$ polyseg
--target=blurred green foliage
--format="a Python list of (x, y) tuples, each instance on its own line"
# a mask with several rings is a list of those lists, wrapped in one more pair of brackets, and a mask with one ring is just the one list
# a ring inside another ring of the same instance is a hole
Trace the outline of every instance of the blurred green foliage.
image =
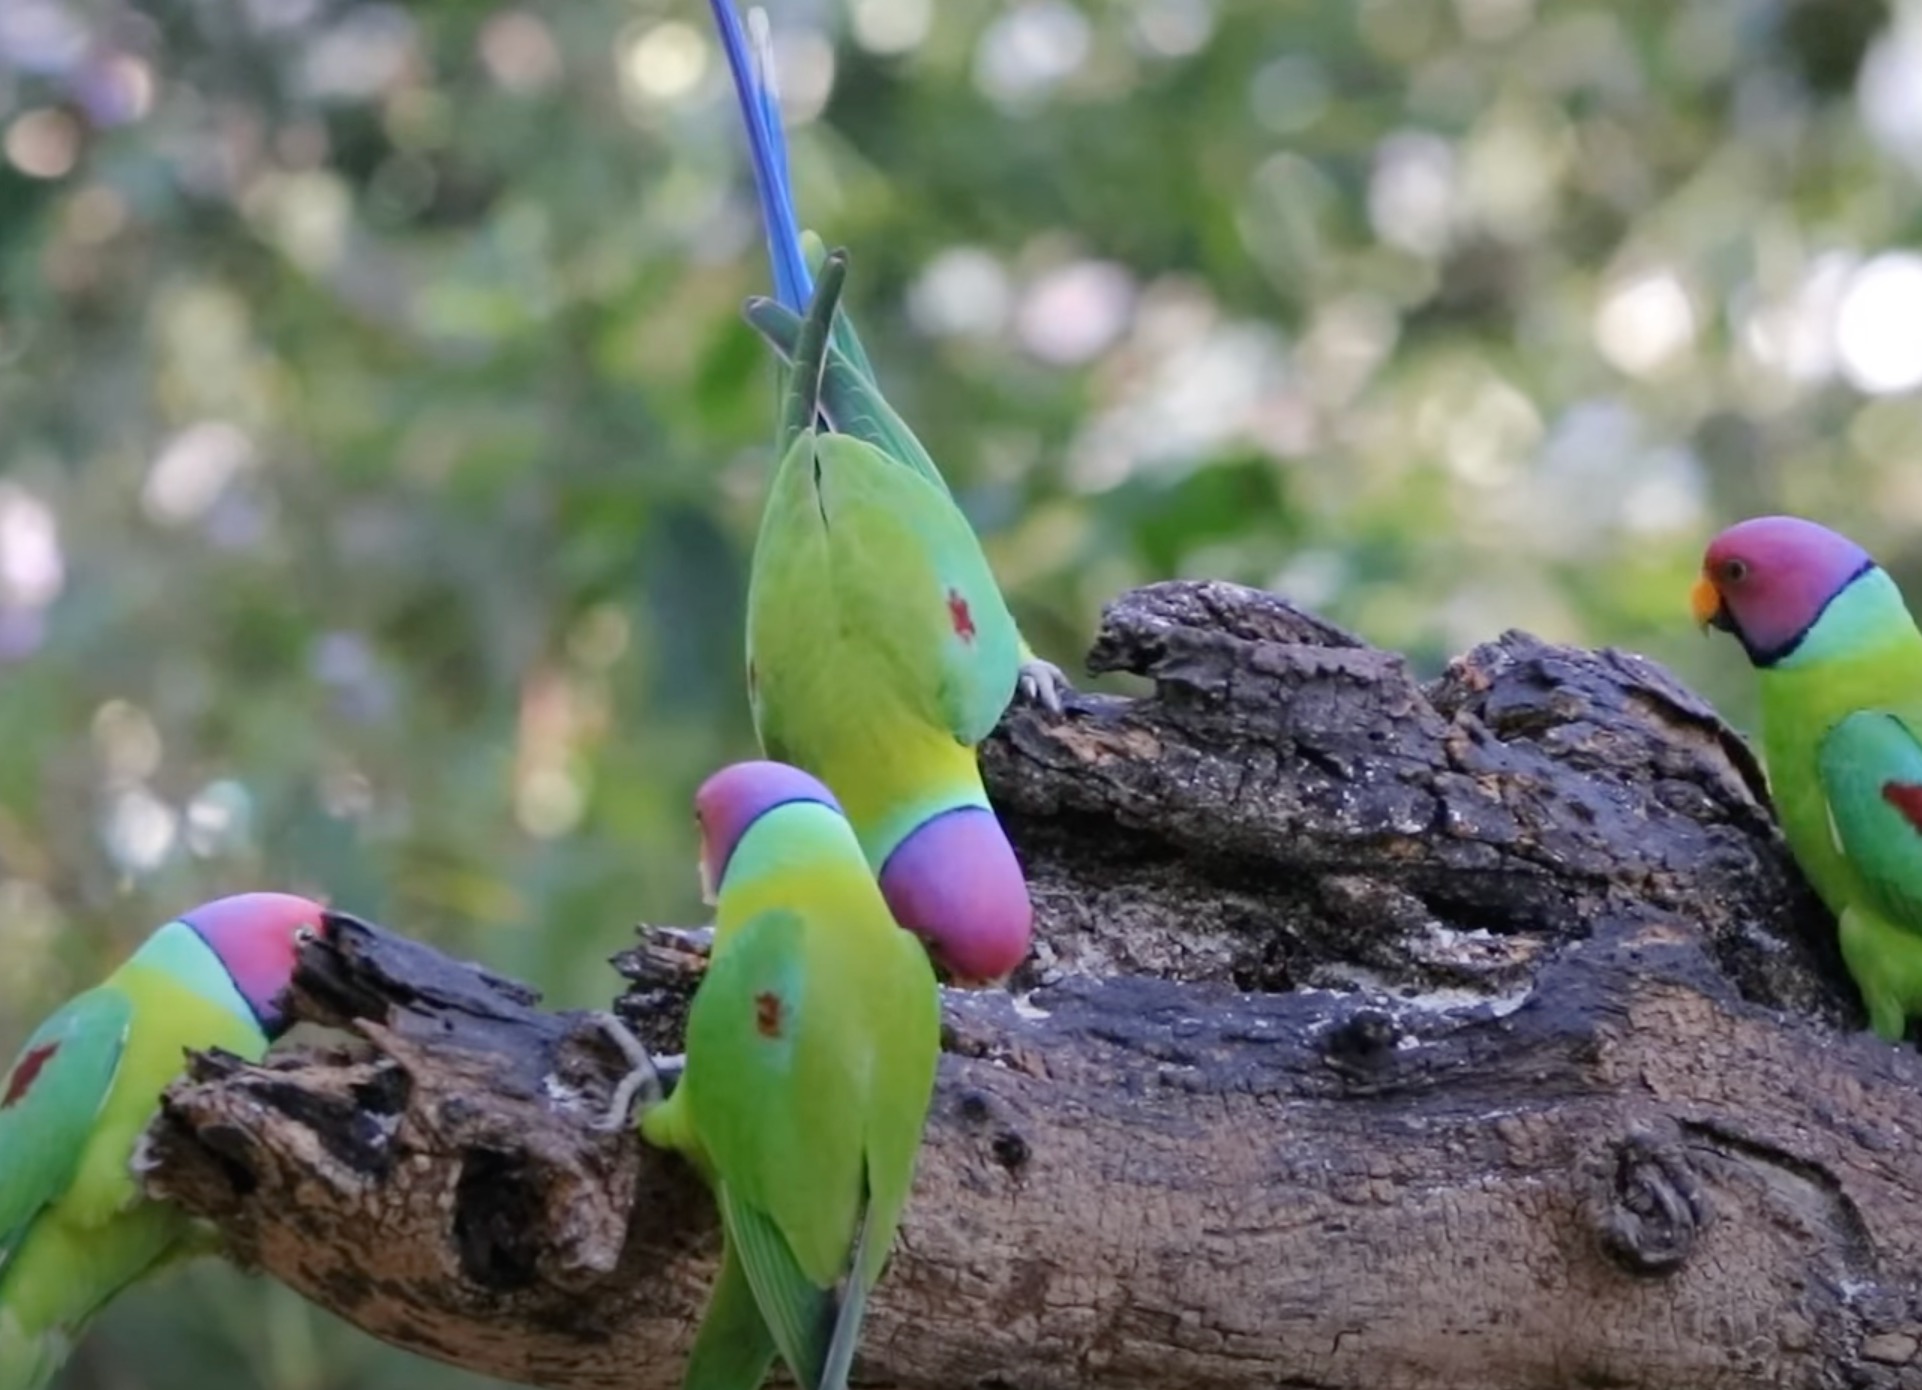
[[(739, 673), (741, 599), (771, 435), (772, 371), (735, 310), (766, 282), (736, 116), (703, 8), (692, 0), (358, 3), (348, 0), (5, 0), (0, 17), (0, 1046), (184, 905), (242, 886), (304, 887), (586, 1004), (614, 988), (604, 963), (637, 919), (697, 920), (688, 796), (700, 775), (751, 748)], [(1846, 528), (1921, 586), (1922, 260), (1901, 247), (1922, 232), (1922, 16), (1860, 0), (845, 0), (773, 0), (803, 216), (854, 254), (851, 298), (887, 385), (975, 516), (1030, 638), (1072, 670), (1106, 597), (1140, 580), (1205, 574), (1278, 587), (1430, 668), (1507, 626), (1649, 650), (1746, 718), (1750, 683), (1734, 650), (1690, 631), (1684, 594), (1704, 538), (1738, 516), (1790, 508)], [(116, 1305), (71, 1368), (68, 1390), (447, 1390), (480, 1382), (382, 1349), (276, 1288), (208, 1266)]]

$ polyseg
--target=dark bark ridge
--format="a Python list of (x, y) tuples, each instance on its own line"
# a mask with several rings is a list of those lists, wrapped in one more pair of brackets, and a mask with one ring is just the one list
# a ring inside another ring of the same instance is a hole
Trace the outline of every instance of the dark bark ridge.
[[(945, 1054), (912, 1205), (871, 1315), (856, 1381), (902, 1387), (1145, 1387), (1922, 1386), (1921, 1060), (1864, 1035), (1824, 917), (1785, 856), (1748, 750), (1701, 702), (1640, 657), (1559, 649), (1515, 633), (1461, 657), (1435, 682), (1266, 593), (1185, 582), (1131, 592), (1108, 611), (1090, 665), (1152, 680), (1142, 697), (1077, 696), (1062, 717), (1015, 710), (983, 752), (988, 780), (1032, 875), (1041, 945), (1015, 992), (946, 993)], [(359, 1035), (249, 1065), (214, 1055), (171, 1091), (148, 1147), (149, 1186), (221, 1226), (235, 1254), (396, 1345), (530, 1385), (634, 1390), (675, 1385), (717, 1255), (710, 1202), (680, 1162), (593, 1124), (624, 1064), (584, 1016), (545, 1014), (525, 989), (350, 920), (304, 951), (293, 1002), (300, 1015)], [(671, 1055), (702, 962), (700, 934), (655, 930), (620, 963), (634, 983), (618, 1007), (652, 1048)]]

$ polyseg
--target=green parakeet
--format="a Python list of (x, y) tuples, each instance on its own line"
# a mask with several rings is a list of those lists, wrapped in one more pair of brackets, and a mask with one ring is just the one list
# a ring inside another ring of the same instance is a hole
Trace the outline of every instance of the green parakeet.
[(1779, 819), (1797, 863), (1839, 921), (1841, 953), (1864, 998), (1874, 1031), (1887, 1040), (1901, 1039), (1908, 1018), (1922, 1012), (1922, 636), (1893, 581), (1858, 544), (1814, 523), (1793, 517), (1763, 517), (1728, 528), (1710, 543), (1691, 599), (1697, 621), (1735, 634), (1760, 674), (1762, 746)]
[(291, 977), (299, 932), (322, 930), (322, 907), (295, 895), (257, 893), (225, 898), (201, 906), (162, 927), (102, 983), (70, 1000), (36, 1029), (0, 1084), (0, 1390), (37, 1390), (51, 1380), (90, 1317), (125, 1286), (169, 1262), (208, 1248), (185, 1213), (142, 1197), (129, 1165), (138, 1140), (157, 1108), (160, 1094), (182, 1071), (185, 1049), (221, 1048), (250, 1059), (259, 1057), (286, 1024), (277, 1001)]
[[(712, 0), (748, 132), (778, 299), (751, 301), (748, 317), (793, 365), (785, 403), (779, 463), (753, 560), (747, 646), (750, 697), (763, 752), (821, 776), (842, 800), (897, 922), (925, 938), (937, 960), (964, 980), (997, 979), (1017, 966), (1028, 950), (1033, 913), (1021, 869), (985, 794), (974, 753), (1020, 688), (1058, 710), (1061, 672), (1030, 653), (1007, 608), (977, 539), (927, 452), (881, 394), (868, 358), (838, 301), (839, 277), (816, 288), (788, 188), (786, 149), (771, 77), (764, 12), (751, 15), (760, 41), (753, 52), (729, 0)], [(828, 342), (809, 349), (801, 314), (818, 303)]]
[(696, 794), (703, 880), (717, 908), (711, 962), (690, 1008), (684, 1073), (670, 1098), (644, 1111), (640, 1129), (649, 1142), (686, 1153), (714, 1189), (722, 1219), (724, 1259), (684, 1377), (687, 1390), (749, 1390), (759, 1385), (778, 1351), (804, 1390), (844, 1390), (869, 1291), (882, 1272), (909, 1191), (939, 1054), (937, 983), (922, 947), (893, 923), (850, 825), (826, 785), (798, 769), (775, 762), (745, 762), (716, 772)]

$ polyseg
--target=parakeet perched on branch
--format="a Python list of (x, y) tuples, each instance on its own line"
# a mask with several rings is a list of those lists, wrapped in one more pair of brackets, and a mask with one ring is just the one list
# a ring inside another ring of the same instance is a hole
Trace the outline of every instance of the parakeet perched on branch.
[[(714, 4), (750, 128), (781, 303), (754, 300), (749, 311), (792, 361), (779, 437), (781, 453), (754, 554), (749, 595), (747, 669), (750, 700), (763, 752), (822, 777), (845, 808), (897, 922), (923, 938), (940, 964), (965, 981), (1000, 978), (1023, 960), (1031, 937), (1032, 909), (1022, 871), (983, 788), (973, 748), (994, 728), (1024, 678), (1025, 648), (976, 538), (926, 453), (881, 397), (852, 328), (837, 309), (846, 253), (824, 259), (816, 286), (806, 264), (786, 190), (785, 154), (773, 100), (728, 3)], [(1028, 660), (1025, 670), (1040, 696), (1056, 704), (1053, 669)]]
[(724, 1261), (693, 1349), (684, 1384), (691, 1390), (753, 1390), (779, 1352), (803, 1390), (844, 1390), (869, 1292), (882, 1272), (910, 1187), (939, 1053), (939, 1007), (935, 980), (923, 948), (894, 924), (849, 824), (826, 785), (798, 769), (774, 762), (747, 762), (717, 772), (697, 793), (703, 883), (717, 908), (711, 961), (689, 1011), (684, 1072), (672, 1096), (644, 1111), (640, 1126), (647, 1141), (684, 1152), (711, 1183), (723, 1220)]
[(204, 1251), (203, 1240), (185, 1213), (142, 1197), (129, 1163), (164, 1089), (182, 1072), (185, 1050), (219, 1048), (256, 1060), (286, 1024), (278, 1000), (291, 978), (299, 933), (322, 931), (322, 907), (301, 897), (257, 892), (210, 902), (163, 926), (102, 983), (70, 1000), (35, 1030), (0, 1083), (0, 1390), (38, 1390), (50, 1381), (91, 1316), (127, 1285), (171, 1261)]
[(1842, 954), (1864, 998), (1874, 1031), (1887, 1040), (1901, 1039), (1908, 1018), (1922, 1012), (1922, 636), (1891, 577), (1855, 542), (1811, 522), (1793, 517), (1764, 517), (1737, 524), (1712, 540), (1691, 598), (1697, 621), (1735, 634), (1760, 674), (1762, 745), (1772, 792), (1786, 839), (1805, 874), (1839, 921)]

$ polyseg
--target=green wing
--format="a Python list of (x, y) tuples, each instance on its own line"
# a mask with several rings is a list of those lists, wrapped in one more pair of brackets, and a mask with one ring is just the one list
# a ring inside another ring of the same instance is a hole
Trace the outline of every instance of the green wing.
[(803, 1385), (815, 1386), (829, 1352), (838, 1305), (835, 1287), (847, 1269), (861, 1213), (864, 1121), (858, 1084), (859, 1059), (849, 1056), (852, 1016), (834, 998), (838, 981), (809, 966), (806, 920), (792, 910), (767, 911), (743, 924), (714, 958), (690, 1011), (686, 1047), (702, 1071), (687, 1100), (695, 1127), (714, 1166), (728, 1239), (777, 1346)]
[(892, 465), (873, 447), (844, 435), (829, 435), (816, 445), (817, 479), (836, 590), (860, 631), (895, 648), (895, 658), (913, 670), (933, 672), (935, 705), (942, 722), (960, 742), (972, 746), (988, 736), (1014, 696), (1021, 660), (1020, 636), (972, 528), (953, 501), (913, 473)]
[(1818, 754), (1818, 770), (1838, 847), (1858, 873), (1872, 896), (1869, 908), (1896, 925), (1922, 934), (1922, 739), (1922, 711), (1861, 711), (1842, 720), (1824, 739)]
[(97, 1118), (110, 1093), (127, 1038), (132, 1015), (132, 1002), (117, 989), (102, 985), (77, 996), (53, 1014), (30, 1036), (0, 1087), (0, 1275), (6, 1268), (38, 1214), (67, 1190)]
[(872, 1208), (871, 1232), (864, 1232), (860, 1265), (865, 1283), (870, 1285), (881, 1276), (902, 1211), (908, 1199), (940, 1056), (941, 1014), (940, 993), (926, 953), (917, 939), (897, 928), (874, 953), (877, 978), (871, 986), (879, 1013), (877, 1026), (889, 1042), (876, 1061), (866, 1158)]
[[(836, 690), (859, 693), (863, 684), (881, 684), (964, 745), (973, 746), (990, 732), (1013, 698), (1022, 660), (1019, 634), (971, 529), (951, 499), (862, 441), (831, 433), (805, 437), (789, 452), (775, 478), (757, 545), (750, 585), (750, 659), (760, 661), (764, 677), (779, 666), (834, 664)], [(792, 717), (777, 711), (777, 723)]]

